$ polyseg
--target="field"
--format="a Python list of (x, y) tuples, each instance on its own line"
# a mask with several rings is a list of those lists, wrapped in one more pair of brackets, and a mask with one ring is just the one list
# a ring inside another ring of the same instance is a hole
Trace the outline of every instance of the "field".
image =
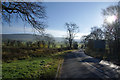
[(57, 71), (58, 65), (61, 64), (64, 58), (64, 54), (67, 52), (71, 51), (73, 50), (66, 50), (68, 51), (57, 52), (53, 54), (49, 54), (48, 56), (48, 54), (40, 57), (33, 57), (33, 58), (31, 57), (27, 59), (21, 60), (15, 60), (11, 61), (3, 62), (2, 69), (3, 67), (2, 72), (3, 70), (2, 75), (3, 79), (6, 78), (55, 78)]
[(18, 78), (24, 78), (22, 79), (29, 78), (55, 78), (59, 75), (59, 71), (58, 67), (60, 68), (63, 61), (64, 61), (64, 57), (65, 53), (69, 52), (74, 50), (74, 48), (71, 50), (67, 47), (66, 46), (64, 43), (48, 41), (36, 41), (30, 42), (32, 41), (24, 42), (26, 41), (9, 40), (5, 40), (7, 41), (3, 41), (2, 46), (2, 78), (4, 79), (11, 78), (9, 79)]

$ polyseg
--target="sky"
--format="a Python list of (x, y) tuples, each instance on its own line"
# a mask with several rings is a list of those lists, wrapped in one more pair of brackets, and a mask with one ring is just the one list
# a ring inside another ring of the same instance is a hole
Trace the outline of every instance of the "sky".
[[(110, 5), (114, 5), (117, 3), (111, 2), (45, 2), (42, 4), (46, 7), (47, 23), (48, 27), (46, 29), (46, 33), (52, 34), (55, 37), (64, 37), (66, 36), (66, 32), (65, 23), (68, 22), (72, 22), (78, 25), (79, 27), (79, 32), (76, 36), (75, 38), (78, 39), (80, 39), (81, 36), (89, 34), (91, 30), (91, 27), (98, 26), (98, 27), (102, 27), (103, 19), (104, 21), (102, 14), (102, 9), (104, 9), (110, 6)], [(2, 29), (2, 33), (4, 34), (8, 34), (23, 33), (34, 33), (34, 31), (30, 25), (28, 24), (23, 24), (23, 22), (18, 19), (17, 23), (16, 20), (11, 24), (11, 26), (8, 25), (8, 24), (3, 25)]]

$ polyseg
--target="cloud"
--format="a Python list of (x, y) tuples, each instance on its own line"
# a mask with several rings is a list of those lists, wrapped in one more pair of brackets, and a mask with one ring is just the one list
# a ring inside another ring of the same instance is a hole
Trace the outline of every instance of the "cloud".
[[(46, 30), (46, 33), (51, 34), (55, 37), (65, 37), (66, 35), (66, 31), (58, 30), (52, 30), (48, 29), (50, 30)], [(79, 39), (84, 35), (88, 35), (90, 33), (77, 33), (75, 39)]]
[(55, 37), (62, 37), (66, 36), (66, 31), (56, 30), (46, 30), (46, 33), (51, 34)]
[(83, 36), (90, 34), (88, 33), (80, 33), (76, 34), (76, 35), (75, 39), (79, 39)]
[[(24, 27), (3, 27), (2, 29), (2, 33), (5, 34), (14, 34), (23, 33), (27, 34), (25, 33), (31, 34), (35, 33), (34, 32), (32, 28), (30, 27), (26, 27), (24, 30)], [(48, 34), (50, 34), (54, 36), (55, 37), (66, 37), (67, 34), (66, 31), (58, 30), (46, 29), (45, 33), (46, 32)], [(77, 33), (75, 39), (80, 39), (83, 35), (87, 35), (90, 33)], [(35, 32), (37, 32), (36, 30)]]

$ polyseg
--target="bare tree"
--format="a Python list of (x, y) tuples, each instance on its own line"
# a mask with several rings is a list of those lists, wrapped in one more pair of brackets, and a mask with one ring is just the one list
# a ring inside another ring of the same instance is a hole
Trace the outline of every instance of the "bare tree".
[(103, 40), (104, 38), (104, 33), (102, 29), (97, 27), (92, 27), (91, 29), (91, 33), (85, 36), (82, 36), (82, 41), (80, 42), (84, 43), (85, 47), (87, 45), (90, 39), (95, 40)]
[(109, 47), (110, 53), (119, 53), (120, 49), (120, 22), (118, 21), (120, 17), (119, 16), (120, 12), (119, 14), (120, 6), (119, 5), (116, 5), (112, 6), (107, 7), (109, 8), (103, 9), (103, 17), (107, 18), (105, 17), (108, 16), (112, 16), (112, 15), (116, 16), (117, 19), (113, 22), (111, 24), (106, 21), (105, 20), (103, 27), (104, 25), (105, 36), (105, 40), (106, 38)]
[(4, 21), (2, 22), (6, 21), (4, 22), (9, 22), (9, 24), (12, 20), (12, 17), (16, 17), (22, 19), (23, 22), (26, 22), (33, 26), (33, 28), (34, 28), (38, 31), (40, 32), (43, 31), (46, 25), (45, 24), (46, 13), (45, 12), (45, 8), (42, 4), (41, 2), (2, 2), (2, 17)]
[(93, 27), (92, 26), (91, 31), (90, 35), (89, 35), (91, 39), (97, 40), (101, 39), (99, 40), (102, 40), (104, 35), (102, 30), (100, 30), (102, 29), (97, 27)]
[(75, 36), (79, 31), (78, 27), (79, 28), (75, 23), (65, 23), (65, 25), (67, 29), (67, 35), (66, 39), (68, 40), (70, 50), (72, 47), (73, 41), (75, 37)]

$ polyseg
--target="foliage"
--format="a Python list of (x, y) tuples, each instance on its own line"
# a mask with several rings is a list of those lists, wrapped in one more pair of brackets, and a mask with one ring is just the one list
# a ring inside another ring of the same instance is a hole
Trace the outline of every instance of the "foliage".
[(31, 58), (23, 60), (15, 60), (9, 63), (3, 62), (3, 67), (2, 65), (3, 70), (2, 77), (3, 75), (3, 79), (10, 78), (36, 78), (34, 79), (41, 78), (48, 78), (46, 79), (51, 78), (55, 78), (56, 72), (57, 72), (57, 68), (59, 63), (59, 61), (63, 59), (66, 52), (70, 52), (68, 51), (64, 51), (62, 52), (56, 53), (40, 57), (37, 58), (33, 57), (35, 58)]
[(10, 78), (36, 78), (34, 79), (41, 78), (55, 78), (55, 77), (57, 70), (58, 65), (60, 60), (63, 60), (64, 56), (64, 53), (65, 55), (66, 51), (63, 50), (67, 50), (67, 48), (63, 47), (62, 48), (50, 47), (52, 48), (44, 47), (48, 45), (45, 42), (45, 46), (43, 46), (42, 43), (44, 41), (29, 42), (25, 42), (13, 40), (14, 41), (10, 40), (3, 42), (3, 43), (2, 56), (3, 66), (2, 64), (3, 71), (2, 73), (3, 79)]
[(24, 49), (18, 48), (5, 48), (7, 49), (3, 49), (2, 57), (3, 61), (8, 62), (10, 62), (14, 60), (22, 60), (27, 59), (31, 57), (40, 57), (48, 55), (53, 54), (57, 52), (64, 51), (62, 50), (67, 50), (67, 48), (64, 48), (60, 49), (62, 48), (52, 49), (46, 49), (48, 48), (44, 49), (30, 48), (22, 48)]
[(78, 43), (77, 42), (73, 42), (73, 47), (74, 49), (78, 49)]
[(87, 47), (85, 50), (85, 52), (86, 54), (99, 59), (104, 59), (104, 57), (105, 51), (104, 53), (102, 52), (98, 52), (94, 51)]

